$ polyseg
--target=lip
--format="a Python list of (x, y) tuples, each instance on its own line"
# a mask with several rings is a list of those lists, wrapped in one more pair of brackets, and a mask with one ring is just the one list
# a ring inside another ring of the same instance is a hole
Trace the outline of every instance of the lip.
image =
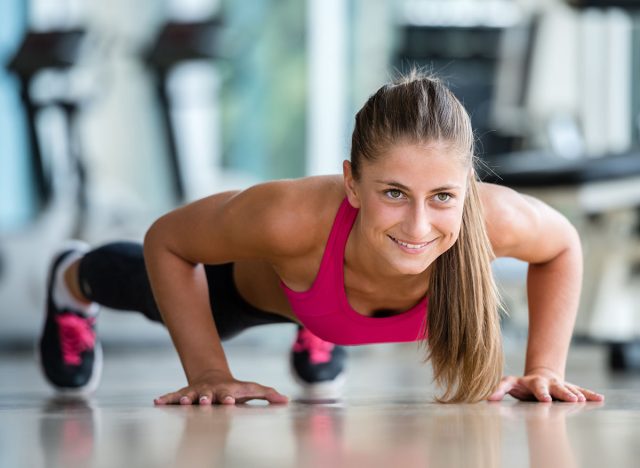
[(398, 242), (403, 242), (408, 244), (417, 245), (421, 244), (416, 244), (410, 243), (394, 238), (393, 236), (387, 235), (393, 242), (397, 246), (405, 252), (412, 254), (418, 254), (423, 252), (437, 239), (434, 239), (425, 243), (421, 247), (417, 248), (410, 248), (403, 245)]

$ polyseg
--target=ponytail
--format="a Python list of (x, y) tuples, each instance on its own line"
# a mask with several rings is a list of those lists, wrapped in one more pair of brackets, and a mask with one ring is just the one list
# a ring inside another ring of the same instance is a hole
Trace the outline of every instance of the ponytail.
[(445, 390), (443, 395), (437, 399), (441, 402), (473, 402), (485, 399), (495, 390), (501, 378), (503, 369), (503, 355), (499, 315), (499, 297), (490, 266), (493, 254), (485, 227), (475, 174), (470, 170), (467, 194), (463, 211), (461, 230), (458, 239), (452, 247), (435, 260), (430, 278), (429, 290), (428, 315), (425, 325), (426, 339), (422, 343), (427, 349), (426, 362), (431, 360), (435, 382)]

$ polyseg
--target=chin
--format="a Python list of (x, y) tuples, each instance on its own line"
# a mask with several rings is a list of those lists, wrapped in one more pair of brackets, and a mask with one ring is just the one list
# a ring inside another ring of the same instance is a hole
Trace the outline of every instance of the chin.
[(394, 268), (402, 275), (418, 275), (424, 273), (429, 267), (433, 262), (433, 260), (428, 261), (416, 262), (406, 262), (398, 261), (396, 258), (393, 264)]

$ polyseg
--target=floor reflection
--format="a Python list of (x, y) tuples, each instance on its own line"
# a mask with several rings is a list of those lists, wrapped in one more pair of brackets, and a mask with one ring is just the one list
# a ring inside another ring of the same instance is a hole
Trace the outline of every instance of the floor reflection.
[(554, 466), (570, 467), (578, 466), (567, 432), (566, 419), (601, 406), (597, 403), (568, 404), (502, 403), (482, 403), (474, 405), (401, 404), (351, 405), (347, 402), (332, 404), (311, 404), (298, 402), (282, 407), (251, 405), (198, 407), (161, 407), (153, 410), (162, 412), (170, 418), (169, 425), (183, 427), (178, 443), (171, 454), (165, 453), (165, 460), (174, 460), (174, 466), (280, 466), (315, 467), (366, 466), (494, 467), (511, 465), (502, 459), (510, 457), (511, 449), (517, 446), (523, 462), (528, 458), (526, 465), (534, 468)]
[(71, 468), (88, 466), (94, 456), (97, 431), (99, 427), (98, 413), (90, 400), (70, 397), (54, 397), (45, 401), (39, 417), (40, 425), (39, 431), (42, 454), (42, 458), (50, 466), (62, 466)]
[[(629, 377), (622, 383), (594, 370), (592, 355), (574, 365), (572, 379), (603, 390), (607, 397), (606, 403), (522, 403), (509, 398), (502, 402), (467, 405), (436, 405), (429, 399), (434, 389), (426, 386), (422, 367), (412, 366), (410, 356), (403, 360), (396, 355), (376, 355), (376, 362), (355, 355), (351, 383), (341, 400), (317, 401), (298, 399), (287, 405), (269, 406), (260, 401), (238, 406), (153, 406), (153, 397), (180, 384), (179, 363), (167, 371), (172, 355), (158, 356), (155, 352), (146, 356), (124, 356), (106, 363), (104, 383), (92, 400), (51, 397), (31, 359), (0, 361), (0, 410), (0, 467), (71, 467), (271, 467), (336, 468), (347, 467), (522, 467), (637, 467), (637, 441), (640, 436), (640, 378)], [(295, 387), (286, 380), (286, 369), (279, 370), (280, 357), (251, 353), (233, 363), (244, 372), (291, 395)]]

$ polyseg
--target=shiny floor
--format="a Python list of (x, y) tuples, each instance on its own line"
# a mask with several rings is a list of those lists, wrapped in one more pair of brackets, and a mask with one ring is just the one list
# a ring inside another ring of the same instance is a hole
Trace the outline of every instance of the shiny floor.
[[(32, 355), (0, 353), (0, 468), (27, 467), (200, 467), (418, 467), (637, 467), (640, 462), (640, 376), (609, 375), (604, 369), (605, 355), (599, 346), (573, 346), (568, 369), (568, 379), (606, 394), (605, 404), (521, 403), (509, 398), (502, 402), (467, 405), (442, 405), (431, 402), (434, 391), (427, 368), (420, 364), (420, 353), (413, 345), (383, 345), (349, 349), (349, 380), (340, 400), (306, 401), (288, 374), (285, 345), (262, 347), (230, 344), (226, 350), (237, 377), (273, 386), (293, 399), (288, 405), (270, 406), (257, 403), (227, 407), (153, 407), (152, 398), (184, 384), (178, 360), (171, 348), (125, 350), (106, 347), (103, 383), (92, 398), (85, 400), (66, 400), (55, 396), (44, 384)], [(522, 364), (521, 344), (507, 343), (508, 366), (514, 373)]]

